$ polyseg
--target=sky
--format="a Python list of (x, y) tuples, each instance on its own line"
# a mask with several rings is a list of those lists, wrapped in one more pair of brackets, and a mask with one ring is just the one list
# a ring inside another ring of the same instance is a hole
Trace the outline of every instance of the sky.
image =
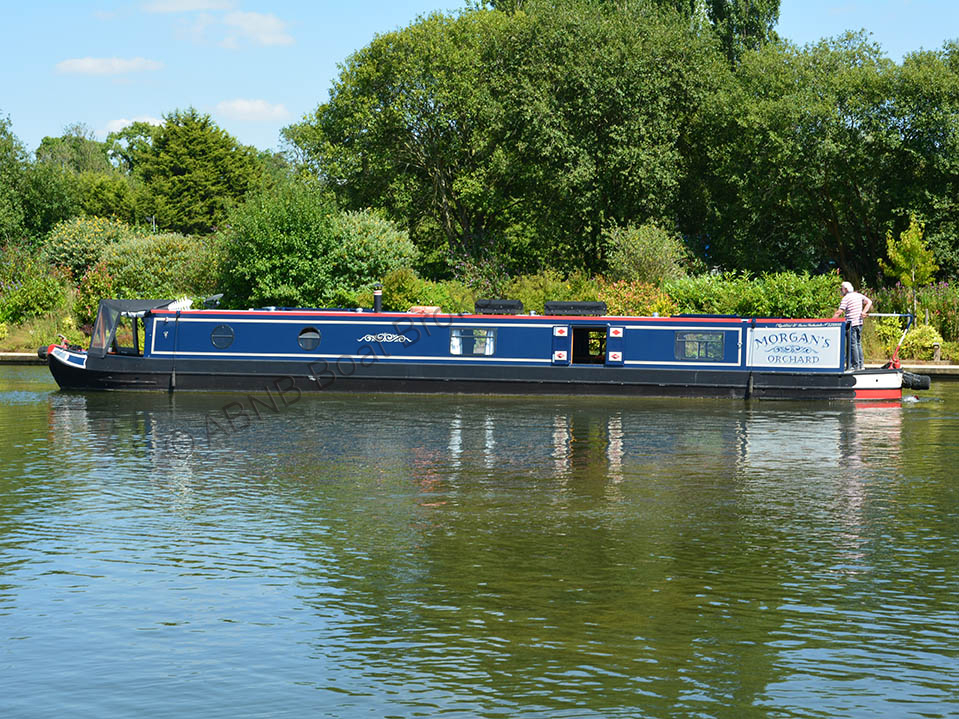
[[(379, 34), (402, 28), (431, 11), (457, 11), (466, 0), (108, 0), (0, 0), (0, 116), (9, 118), (13, 132), (31, 153), (45, 136), (60, 136), (68, 125), (82, 123), (100, 139), (136, 119), (159, 123), (165, 114), (190, 107), (211, 115), (215, 123), (242, 142), (262, 150), (282, 150), (281, 129), (296, 122), (327, 100), (340, 63)], [(782, 0), (777, 33), (801, 46), (851, 30), (865, 29), (893, 61), (916, 49), (940, 49), (947, 40), (959, 39), (959, 0)]]

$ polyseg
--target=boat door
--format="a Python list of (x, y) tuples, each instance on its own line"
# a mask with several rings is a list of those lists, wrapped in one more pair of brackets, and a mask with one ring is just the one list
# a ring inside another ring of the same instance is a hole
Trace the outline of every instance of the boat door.
[(608, 326), (573, 326), (572, 331), (572, 364), (605, 364), (607, 357), (607, 344)]
[(625, 327), (621, 326), (609, 326), (606, 339), (606, 366), (624, 366), (624, 349)]

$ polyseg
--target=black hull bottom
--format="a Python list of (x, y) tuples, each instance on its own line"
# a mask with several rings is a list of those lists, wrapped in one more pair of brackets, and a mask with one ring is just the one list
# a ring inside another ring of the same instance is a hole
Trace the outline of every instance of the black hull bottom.
[(548, 367), (487, 366), (471, 367), (429, 364), (406, 365), (374, 363), (366, 367), (357, 362), (328, 363), (322, 360), (311, 364), (295, 362), (193, 361), (147, 360), (135, 357), (111, 356), (101, 359), (89, 357), (87, 369), (50, 358), (51, 372), (62, 389), (87, 390), (222, 391), (277, 394), (322, 392), (379, 393), (414, 393), (690, 397), (704, 398), (829, 400), (856, 398), (853, 375), (770, 373), (749, 373), (740, 371), (639, 369), (596, 366)]

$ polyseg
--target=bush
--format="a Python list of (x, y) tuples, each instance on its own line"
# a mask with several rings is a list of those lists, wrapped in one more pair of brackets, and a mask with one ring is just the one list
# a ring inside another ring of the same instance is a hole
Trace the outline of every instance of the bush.
[(930, 323), (936, 327), (945, 340), (952, 341), (959, 340), (959, 285), (942, 282), (918, 289), (918, 300), (920, 311), (923, 317), (928, 310)]
[(8, 335), (9, 331), (8, 326), (4, 322), (0, 322), (0, 341), (5, 340)]
[(951, 341), (947, 341), (942, 344), (941, 351), (941, 359), (954, 364), (959, 362), (959, 342)]
[(608, 248), (609, 275), (612, 279), (646, 283), (658, 286), (667, 280), (676, 279), (686, 274), (685, 267), (689, 260), (689, 254), (681, 238), (662, 229), (652, 222), (639, 226), (613, 227), (605, 231), (603, 235)]
[(923, 360), (932, 360), (934, 353), (934, 344), (942, 345), (943, 341), (942, 336), (931, 325), (921, 325), (910, 330), (907, 334), (900, 350), (900, 357), (905, 358)]
[(2, 248), (2, 266), (0, 266), (0, 322), (17, 323), (29, 318), (38, 317), (56, 309), (66, 306), (68, 289), (64, 275), (53, 270), (34, 254), (25, 248), (9, 245)]
[[(451, 313), (472, 312), (474, 308), (475, 294), (461, 282), (454, 281), (434, 282), (419, 278), (411, 268), (401, 268), (386, 275), (383, 279), (383, 306), (385, 310), (396, 311), (405, 311), (413, 306), (439, 306), (442, 311)], [(372, 296), (364, 296), (361, 303), (367, 305), (372, 301)]]
[(662, 316), (670, 316), (677, 313), (676, 302), (662, 289), (654, 285), (641, 282), (631, 282), (623, 280), (614, 282), (608, 282), (600, 280), (599, 299), (605, 302), (610, 315), (620, 315), (651, 316), (655, 314)]
[(4, 347), (9, 351), (24, 351), (35, 352), (38, 346), (43, 346), (57, 341), (58, 335), (64, 335), (69, 343), (84, 346), (88, 344), (88, 337), (77, 328), (76, 324), (69, 312), (65, 311), (54, 311), (39, 317), (31, 318), (16, 326), (10, 328), (8, 336), (4, 341)]
[(885, 356), (891, 356), (902, 335), (904, 325), (898, 318), (892, 317), (881, 317), (868, 320), (864, 329), (864, 343), (866, 334), (871, 334), (875, 336), (879, 348), (878, 352)]
[(116, 284), (105, 263), (102, 259), (90, 268), (83, 276), (78, 284), (74, 299), (73, 311), (80, 323), (92, 325), (96, 317), (100, 300), (107, 298), (117, 298)]
[(729, 273), (688, 276), (666, 282), (663, 287), (674, 300), (682, 313), (729, 314), (747, 317), (808, 318), (830, 317), (838, 303), (838, 278), (831, 274), (815, 276), (784, 272), (763, 275), (755, 279), (748, 274)]
[(45, 257), (52, 265), (68, 269), (75, 280), (83, 276), (86, 271), (100, 259), (105, 248), (121, 239), (133, 235), (134, 231), (126, 224), (113, 220), (96, 217), (79, 217), (57, 223), (49, 233), (44, 243)]
[(317, 186), (301, 180), (294, 180), (252, 196), (231, 215), (228, 236), (228, 270), (223, 277), (227, 303), (233, 305), (327, 306), (353, 300), (359, 290), (377, 281), (390, 271), (412, 261), (415, 250), (405, 233), (374, 212), (340, 213), (329, 196)]
[[(917, 320), (924, 321), (927, 311), (929, 316), (929, 324), (936, 328), (947, 341), (959, 341), (959, 285), (941, 282), (919, 288), (917, 292), (919, 316)], [(910, 290), (898, 282), (895, 286), (876, 290), (872, 296), (878, 311), (892, 313), (912, 313)]]
[(546, 301), (599, 301), (600, 289), (599, 283), (580, 272), (575, 272), (564, 279), (556, 270), (548, 269), (533, 275), (522, 275), (513, 279), (507, 286), (505, 294), (507, 298), (522, 300), (525, 310), (543, 313)]
[(492, 252), (478, 259), (472, 258), (462, 259), (454, 263), (453, 270), (454, 278), (475, 293), (478, 297), (487, 298), (496, 298), (505, 296), (511, 278), (498, 254)]
[(212, 293), (215, 289), (221, 273), (222, 254), (221, 249), (222, 243), (215, 238), (197, 238), (174, 233), (164, 233), (153, 235), (130, 236), (106, 248), (103, 253), (102, 266), (90, 278), (84, 291), (112, 291), (113, 296), (121, 298), (175, 298), (186, 295), (195, 297)]
[(390, 271), (410, 265), (416, 257), (416, 251), (406, 232), (400, 230), (389, 220), (374, 210), (364, 210), (357, 212), (336, 212), (331, 217), (331, 226), (334, 234), (332, 247), (328, 257), (333, 283), (330, 296), (335, 300), (339, 297), (355, 297), (357, 292), (371, 287), (382, 280)]

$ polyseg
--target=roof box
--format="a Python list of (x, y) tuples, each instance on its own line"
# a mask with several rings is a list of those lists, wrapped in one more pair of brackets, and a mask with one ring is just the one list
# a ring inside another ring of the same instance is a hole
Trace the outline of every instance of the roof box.
[(524, 307), (522, 301), (511, 299), (477, 299), (474, 306), (476, 314), (493, 314), (514, 315), (524, 313)]
[(552, 315), (583, 316), (604, 316), (607, 312), (607, 306), (605, 302), (599, 301), (587, 301), (583, 302), (565, 301), (547, 301), (545, 304), (545, 315)]

